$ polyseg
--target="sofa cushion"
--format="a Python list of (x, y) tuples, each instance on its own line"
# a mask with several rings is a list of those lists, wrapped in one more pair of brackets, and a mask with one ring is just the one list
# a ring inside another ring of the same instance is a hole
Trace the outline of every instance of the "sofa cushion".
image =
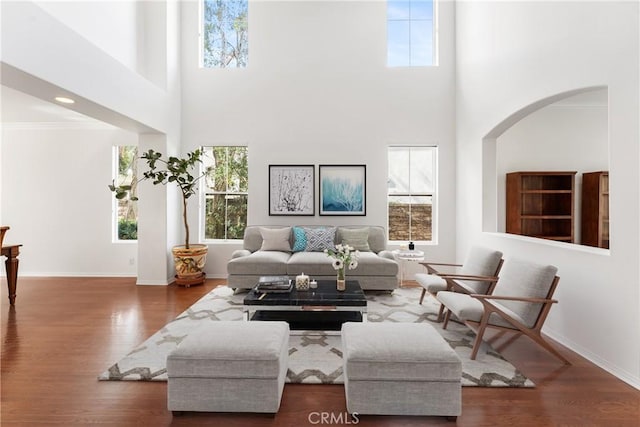
[[(317, 252), (299, 252), (291, 255), (287, 264), (287, 274), (291, 276), (304, 272), (312, 277), (317, 276), (329, 276), (338, 274), (332, 265), (332, 258), (328, 257), (325, 253)], [(398, 272), (398, 266), (397, 262), (391, 259), (381, 257), (372, 252), (362, 252), (358, 260), (358, 265), (357, 269), (345, 271), (348, 279), (350, 275), (359, 276), (396, 276)]]
[(241, 275), (254, 275), (258, 276), (269, 275), (283, 275), (287, 274), (287, 262), (291, 255), (285, 252), (271, 251), (256, 251), (250, 255), (232, 259), (227, 264), (227, 268), (228, 274)]
[(418, 273), (414, 275), (414, 279), (419, 285), (425, 289), (431, 294), (435, 294), (439, 292), (447, 289), (447, 284), (445, 280), (439, 276), (432, 274), (422, 273)]
[[(557, 268), (552, 265), (545, 265), (534, 263), (526, 260), (511, 258), (500, 271), (499, 279), (492, 294), (495, 295), (515, 297), (546, 298), (555, 276), (557, 272)], [(523, 323), (529, 327), (533, 327), (542, 308), (542, 304), (528, 304), (516, 301), (503, 300), (498, 302), (514, 312), (523, 319)]]
[(322, 252), (326, 249), (331, 249), (335, 247), (335, 239), (336, 227), (322, 227), (314, 228), (304, 227), (307, 241), (306, 251), (315, 252)]
[(290, 243), (291, 227), (286, 227), (278, 229), (273, 229), (262, 227), (261, 226), (260, 231), (263, 241), (260, 249), (263, 251), (275, 251), (290, 252), (291, 248)]
[(293, 229), (294, 243), (292, 248), (293, 252), (300, 252), (306, 250), (307, 240), (305, 232), (303, 228), (298, 226), (294, 226)]
[[(437, 293), (436, 298), (450, 310), (459, 320), (464, 321), (471, 320), (469, 321), (480, 322), (484, 312), (484, 306), (479, 300), (466, 294), (449, 291), (441, 291)], [(512, 325), (496, 313), (492, 313), (489, 319), (489, 324), (502, 327), (515, 329)], [(512, 318), (524, 324), (525, 320), (505, 306), (499, 303), (499, 301), (494, 300), (491, 302)]]
[(337, 274), (332, 265), (332, 259), (328, 255), (323, 252), (299, 252), (291, 255), (287, 264), (287, 275), (297, 275), (304, 272), (312, 277), (316, 276), (328, 276)]
[(351, 229), (347, 228), (340, 229), (340, 235), (341, 239), (339, 243), (345, 244), (350, 246), (357, 250), (362, 252), (371, 250), (368, 242), (369, 234), (369, 226), (364, 228), (355, 228)]
[(361, 252), (358, 261), (358, 267), (353, 270), (347, 270), (347, 276), (351, 274), (362, 276), (395, 276), (398, 272), (398, 263), (394, 260), (382, 257), (372, 252)]

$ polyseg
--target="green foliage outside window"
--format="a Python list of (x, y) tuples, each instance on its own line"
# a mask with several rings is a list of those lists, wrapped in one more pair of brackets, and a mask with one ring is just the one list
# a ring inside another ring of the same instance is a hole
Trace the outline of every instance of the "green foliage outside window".
[(131, 220), (120, 219), (118, 222), (118, 240), (137, 240), (137, 221)]
[(204, 0), (203, 5), (203, 66), (209, 68), (219, 68), (246, 67), (248, 55), (248, 0)]
[(203, 162), (205, 166), (210, 168), (206, 176), (205, 203), (205, 239), (242, 239), (247, 221), (248, 185), (248, 172), (247, 147), (237, 146), (220, 146), (218, 147), (204, 147), (205, 155)]
[(137, 194), (137, 146), (117, 146), (117, 160), (118, 174), (117, 181), (118, 185), (131, 185), (131, 194), (132, 198), (121, 199), (117, 199), (118, 240), (137, 240), (137, 216), (138, 212), (136, 200), (131, 200), (136, 198)]

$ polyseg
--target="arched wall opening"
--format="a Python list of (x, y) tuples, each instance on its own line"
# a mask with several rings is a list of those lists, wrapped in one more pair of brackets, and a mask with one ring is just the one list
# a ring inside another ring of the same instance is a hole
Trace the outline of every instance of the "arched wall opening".
[(506, 233), (506, 173), (518, 171), (576, 171), (575, 180), (573, 243), (582, 243), (581, 228), (582, 214), (581, 209), (583, 172), (609, 171), (609, 139), (608, 90), (606, 86), (595, 86), (572, 90), (539, 100), (515, 112), (492, 129), (483, 139), (483, 231)]

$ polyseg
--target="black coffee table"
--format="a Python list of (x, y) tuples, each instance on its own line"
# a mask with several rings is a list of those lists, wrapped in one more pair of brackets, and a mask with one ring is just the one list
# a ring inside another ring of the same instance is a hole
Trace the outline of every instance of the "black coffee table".
[(293, 288), (291, 292), (283, 293), (262, 293), (252, 289), (245, 298), (243, 304), (244, 320), (283, 320), (289, 323), (290, 329), (297, 330), (340, 330), (342, 323), (350, 321), (357, 322), (366, 322), (367, 301), (358, 281), (354, 280), (346, 280), (346, 290), (342, 291), (336, 290), (336, 280), (319, 280), (317, 288), (303, 291)]

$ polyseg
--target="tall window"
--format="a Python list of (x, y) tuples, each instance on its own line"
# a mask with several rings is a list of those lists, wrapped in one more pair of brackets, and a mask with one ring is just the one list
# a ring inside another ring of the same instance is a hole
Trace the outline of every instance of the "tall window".
[(248, 0), (203, 0), (202, 7), (202, 27), (201, 32), (202, 54), (202, 65), (207, 68), (219, 68), (246, 67), (248, 55)]
[(390, 241), (434, 241), (434, 222), (433, 207), (436, 194), (437, 158), (437, 148), (432, 146), (394, 146), (388, 148), (388, 229)]
[(203, 167), (210, 168), (204, 187), (204, 219), (205, 239), (243, 239), (247, 221), (248, 181), (248, 161), (247, 157), (248, 149), (244, 146), (220, 146), (216, 147), (204, 147)]
[(387, 63), (390, 67), (426, 66), (436, 65), (435, 32), (434, 6), (436, 0), (387, 0), (387, 44), (388, 48)]
[[(116, 185), (132, 185), (130, 194), (134, 199), (137, 194), (137, 146), (116, 146), (113, 151), (114, 153), (114, 180)], [(119, 200), (114, 198), (114, 217), (115, 226), (114, 241), (133, 240), (137, 240), (137, 202), (128, 198)]]

